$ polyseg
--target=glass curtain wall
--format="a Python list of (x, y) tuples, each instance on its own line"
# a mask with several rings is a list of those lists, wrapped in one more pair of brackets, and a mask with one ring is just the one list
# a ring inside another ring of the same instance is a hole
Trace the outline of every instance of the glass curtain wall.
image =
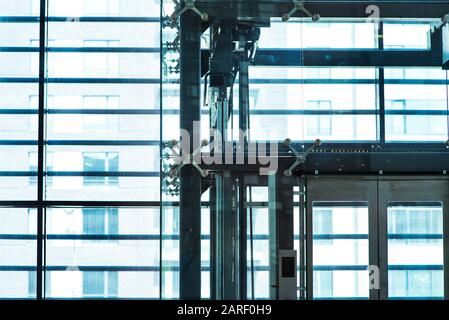
[[(0, 214), (5, 222), (0, 228), (0, 282), (7, 284), (0, 288), (0, 298), (37, 298), (38, 278), (43, 281), (45, 298), (177, 298), (179, 293), (179, 200), (176, 181), (166, 182), (165, 145), (179, 138), (179, 49), (176, 42), (177, 25), (164, 25), (161, 38), (160, 20), (175, 11), (166, 1), (152, 0), (46, 0), (45, 46), (40, 48), (40, 8), (41, 0), (0, 0)], [(326, 142), (378, 142), (384, 136), (386, 142), (444, 142), (448, 139), (447, 76), (440, 68), (303, 67), (269, 67), (251, 66), (250, 71), (250, 139), (255, 140), (282, 140), (310, 141), (319, 138)], [(271, 28), (263, 28), (259, 48), (314, 50), (366, 49), (401, 50), (428, 50), (428, 33), (435, 20), (384, 20), (383, 25), (383, 41), (379, 43), (378, 25), (369, 21), (321, 19), (317, 24), (294, 18), (288, 24), (273, 18)], [(269, 234), (263, 206), (254, 211), (256, 239), (257, 279), (256, 296), (263, 298), (268, 296), (266, 255), (263, 243)], [(209, 269), (208, 243), (209, 239), (208, 197), (206, 193), (203, 197), (203, 282), (203, 298), (209, 297), (208, 273)], [(39, 245), (46, 248), (43, 280), (37, 273), (37, 253)], [(46, 241), (37, 241), (39, 208), (45, 216)], [(38, 111), (44, 111), (44, 137), (39, 141)], [(45, 183), (39, 187), (39, 160), (44, 160)], [(437, 288), (421, 295), (440, 296)], [(403, 296), (408, 293), (397, 288), (391, 295)], [(384, 133), (380, 129), (380, 115), (385, 117)], [(39, 61), (39, 49), (45, 50), (45, 60)], [(38, 142), (44, 143), (44, 154), (38, 152)], [(38, 90), (43, 85), (44, 99), (43, 105)], [(40, 78), (39, 68), (43, 63), (45, 74)], [(385, 114), (379, 115), (383, 103)], [(409, 32), (415, 37), (403, 37)], [(259, 191), (255, 189), (254, 202)]]
[[(88, 1), (46, 0), (45, 48), (40, 47), (41, 0), (1, 0), (0, 5), (0, 167), (0, 211), (2, 218), (1, 247), (0, 274), (3, 284), (0, 289), (0, 298), (36, 298), (38, 288), (37, 247), (45, 246), (43, 296), (47, 298), (160, 298), (160, 240), (161, 220), (159, 204), (160, 196), (160, 79), (160, 0), (108, 0)], [(44, 154), (38, 154), (38, 110), (44, 111)], [(43, 208), (45, 241), (37, 241), (38, 207)], [(40, 189), (37, 175), (40, 157), (44, 162), (45, 184)], [(44, 86), (44, 105), (39, 98), (39, 79)], [(39, 78), (39, 69), (44, 64), (45, 68), (44, 78)], [(45, 50), (45, 59), (39, 61), (39, 49)], [(20, 201), (28, 201), (28, 207)]]

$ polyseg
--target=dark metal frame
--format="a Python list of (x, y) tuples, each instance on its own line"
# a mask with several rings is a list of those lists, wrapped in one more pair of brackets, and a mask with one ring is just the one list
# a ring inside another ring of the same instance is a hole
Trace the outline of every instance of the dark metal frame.
[[(160, 79), (136, 78), (127, 79), (121, 78), (94, 79), (78, 78), (47, 78), (47, 54), (53, 52), (106, 52), (129, 53), (160, 53), (160, 48), (51, 48), (47, 47), (48, 22), (67, 22), (69, 17), (47, 17), (47, 8), (49, 0), (40, 0), (39, 16), (33, 17), (0, 17), (0, 23), (32, 23), (39, 26), (39, 47), (0, 47), (0, 52), (29, 53), (38, 53), (39, 66), (38, 77), (32, 78), (10, 77), (1, 77), (0, 82), (19, 83), (36, 83), (38, 88), (38, 109), (1, 109), (0, 114), (23, 115), (36, 115), (38, 125), (37, 140), (0, 140), (0, 146), (36, 146), (38, 153), (38, 160), (37, 171), (12, 171), (0, 172), (0, 176), (7, 177), (37, 177), (36, 192), (36, 200), (0, 200), (0, 207), (5, 207), (36, 209), (37, 213), (36, 235), (0, 235), (0, 239), (36, 240), (36, 266), (10, 266), (2, 267), (0, 271), (34, 271), (36, 275), (36, 300), (46, 299), (46, 271), (61, 271), (66, 270), (67, 266), (46, 266), (46, 240), (51, 239), (68, 240), (73, 239), (88, 240), (159, 240), (162, 248), (162, 240), (180, 239), (178, 235), (143, 236), (129, 235), (47, 235), (46, 230), (46, 208), (64, 207), (117, 207), (158, 208), (166, 202), (160, 201), (71, 201), (46, 200), (45, 195), (45, 178), (51, 176), (104, 176), (137, 177), (160, 177), (160, 172), (56, 172), (47, 171), (45, 163), (45, 150), (47, 146), (55, 145), (80, 146), (150, 146), (159, 147), (161, 142), (157, 140), (145, 141), (125, 141), (47, 140), (45, 127), (46, 123), (45, 116), (52, 114), (101, 114), (160, 115), (160, 109), (154, 110), (79, 110), (46, 109), (46, 88), (49, 83), (84, 83), (99, 84), (103, 83), (150, 84), (160, 85)], [(114, 22), (159, 23), (161, 18), (122, 17), (118, 18), (104, 17), (80, 17), (79, 22)], [(158, 271), (162, 274), (162, 267), (160, 266), (134, 267), (116, 266), (112, 267), (98, 266), (93, 267), (85, 266), (78, 266), (81, 271)], [(169, 267), (170, 271), (179, 271), (179, 267)]]
[[(82, 79), (46, 78), (46, 52), (128, 52), (159, 53), (158, 48), (46, 48), (47, 22), (63, 22), (68, 19), (64, 17), (46, 17), (47, 0), (40, 0), (40, 17), (1, 17), (0, 22), (39, 23), (39, 48), (18, 48), (14, 47), (2, 48), (0, 52), (39, 52), (39, 78), (0, 78), (1, 82), (39, 83), (39, 103), (38, 110), (19, 110), (1, 111), (10, 114), (38, 114), (38, 141), (1, 141), (0, 145), (38, 145), (38, 173), (3, 173), (12, 176), (37, 176), (37, 201), (0, 201), (0, 206), (38, 208), (38, 221), (36, 233), (37, 245), (37, 265), (36, 269), (37, 285), (37, 299), (45, 299), (45, 243), (46, 239), (45, 222), (45, 211), (47, 207), (81, 206), (94, 207), (159, 207), (163, 201), (122, 202), (116, 201), (49, 201), (44, 198), (44, 185), (46, 176), (66, 175), (95, 175), (100, 173), (60, 172), (46, 172), (44, 154), (46, 145), (141, 145), (160, 146), (160, 141), (118, 141), (45, 141), (45, 114), (67, 113), (62, 110), (45, 110), (45, 87), (47, 83), (131, 83), (160, 84), (160, 79)], [(405, 152), (397, 154), (393, 144), (384, 144), (386, 138), (381, 136), (379, 142), (361, 143), (343, 143), (327, 144), (327, 152), (318, 152), (311, 155), (308, 162), (300, 171), (314, 173), (317, 169), (320, 172), (377, 173), (382, 170), (397, 173), (415, 172), (421, 174), (425, 172), (440, 173), (448, 169), (449, 157), (446, 146), (437, 143), (430, 148), (419, 143), (398, 144)], [(371, 66), (438, 66), (431, 58), (431, 51), (425, 50), (386, 51), (380, 45), (378, 50), (259, 50), (254, 64), (264, 66), (308, 66), (364, 65)], [(212, 19), (246, 16), (266, 18), (280, 16), (291, 9), (292, 2), (287, 0), (271, 1), (239, 1), (208, 0), (198, 3), (199, 8), (208, 13)], [(192, 218), (181, 220), (181, 252), (189, 251), (195, 259), (195, 263), (189, 267), (188, 256), (181, 255), (181, 264), (182, 282), (181, 297), (187, 298), (191, 297), (198, 298), (201, 265), (198, 269), (199, 250), (200, 246), (197, 233), (199, 229), (198, 216), (194, 214)], [(449, 11), (449, 4), (441, 1), (422, 2), (417, 0), (406, 2), (375, 1), (371, 3), (379, 6), (383, 17), (426, 18), (439, 18)], [(312, 1), (308, 3), (311, 11), (318, 12), (324, 17), (366, 17), (365, 10), (367, 3), (362, 1)], [(132, 18), (82, 17), (79, 22), (160, 22), (158, 18)], [(239, 171), (244, 175), (259, 169), (258, 166), (231, 165), (224, 167), (211, 167), (212, 171), (226, 169), (233, 171)], [(156, 173), (122, 173), (110, 173), (111, 176), (146, 176), (157, 177)], [(198, 204), (201, 205), (200, 192), (195, 192), (191, 213), (198, 213)], [(385, 114), (392, 111), (384, 112), (385, 106), (380, 101), (380, 128), (385, 128)], [(186, 121), (192, 114), (182, 103), (181, 108), (181, 117)], [(158, 114), (158, 111), (150, 111), (128, 110), (133, 114)], [(180, 203), (182, 211), (189, 212), (189, 206), (183, 198)], [(195, 238), (193, 250), (188, 249), (190, 234)], [(432, 114), (432, 112), (408, 110), (413, 114)], [(379, 86), (388, 83), (379, 73)], [(100, 110), (91, 112), (118, 114), (125, 111), (110, 112)], [(280, 160), (290, 163), (293, 159), (287, 155)], [(445, 236), (449, 226), (447, 214), (445, 220)], [(192, 57), (185, 53), (183, 60), (191, 62)], [(194, 233), (188, 233), (189, 227), (193, 227)], [(303, 57), (303, 62), (299, 62), (298, 56)], [(449, 259), (446, 254), (445, 261), (446, 266)], [(306, 217), (309, 226), (311, 217)], [(449, 242), (445, 237), (445, 248)], [(189, 283), (183, 280), (191, 277)], [(192, 25), (185, 24), (189, 30)], [(414, 151), (412, 155), (407, 151)], [(311, 234), (309, 228), (306, 233)], [(76, 110), (82, 113), (86, 111)]]

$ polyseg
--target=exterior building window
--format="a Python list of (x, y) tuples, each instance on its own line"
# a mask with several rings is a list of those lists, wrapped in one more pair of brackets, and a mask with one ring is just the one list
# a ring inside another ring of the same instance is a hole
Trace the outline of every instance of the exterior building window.
[(99, 272), (83, 272), (83, 296), (89, 298), (118, 297), (118, 272)]
[(28, 274), (28, 294), (29, 298), (33, 298), (36, 297), (36, 272), (34, 271), (29, 271)]
[(313, 277), (314, 295), (320, 297), (326, 298), (327, 297), (333, 297), (334, 293), (333, 286), (333, 272), (331, 271), (315, 271)]
[(120, 0), (94, 0), (96, 1), (88, 0), (84, 0), (84, 11), (85, 15), (92, 16), (105, 16), (103, 15), (112, 16), (118, 16), (120, 7)]
[[(315, 207), (313, 215), (313, 233), (317, 235), (329, 235), (333, 234), (333, 214), (332, 210), (326, 209), (316, 209)], [(320, 243), (330, 245), (332, 244), (332, 240), (321, 240)]]
[(331, 79), (332, 77), (330, 68), (307, 68), (306, 70), (307, 74), (307, 78), (316, 79)]
[[(442, 226), (441, 222), (442, 218), (442, 214), (440, 209), (423, 208), (399, 208), (391, 209), (391, 221), (389, 224), (389, 234), (418, 234), (429, 235), (442, 234)], [(406, 239), (406, 244), (417, 244), (421, 243), (425, 244), (436, 243), (440, 240), (436, 239)]]
[[(407, 119), (405, 115), (393, 115), (395, 116), (388, 117), (388, 122), (389, 130), (391, 134), (406, 134), (407, 132)], [(404, 100), (391, 100), (386, 102), (387, 106), (388, 109), (395, 110), (405, 110), (406, 108), (406, 101)]]
[[(119, 53), (87, 53), (83, 54), (84, 60), (84, 72), (86, 75), (103, 76), (101, 75), (110, 76), (117, 76), (119, 73)], [(119, 47), (120, 42), (116, 40), (84, 40), (84, 47)]]
[[(119, 130), (119, 117), (112, 115), (105, 114), (95, 115), (89, 114), (91, 115), (83, 115), (83, 132), (103, 132), (110, 131), (114, 132)], [(106, 109), (104, 110), (118, 109), (119, 105), (119, 96), (83, 96), (83, 105), (84, 109)]]
[[(37, 277), (36, 271), (28, 271), (28, 297), (31, 298), (36, 298), (37, 294), (37, 289), (36, 285)], [(51, 289), (51, 272), (47, 272), (45, 276), (46, 286), (45, 285), (46, 295), (50, 295)]]
[(425, 270), (409, 270), (400, 272), (397, 271), (393, 273), (390, 270), (389, 283), (389, 288), (391, 287), (389, 294), (390, 296), (403, 298), (408, 297), (430, 297), (439, 296), (444, 291), (443, 286), (443, 273), (439, 271)]
[[(39, 75), (39, 60), (36, 55), (30, 55), (30, 74), (35, 75)], [(30, 47), (39, 48), (40, 44), (40, 43), (39, 39), (31, 39), (30, 42)], [(48, 38), (46, 46), (51, 47), (55, 46), (55, 41), (50, 39), (49, 40)], [(39, 15), (39, 14), (40, 13), (36, 14)]]
[[(29, 152), (28, 156), (29, 162), (29, 171), (37, 174), (38, 168), (38, 153), (36, 152)], [(46, 155), (46, 171), (47, 173), (53, 171), (53, 155), (51, 152), (47, 152)], [(29, 186), (33, 186), (37, 185), (37, 175), (34, 175), (29, 177)], [(47, 176), (45, 181), (48, 187), (52, 186), (52, 177), (48, 176)]]
[(118, 234), (119, 229), (118, 210), (117, 208), (83, 208), (83, 234), (88, 235), (114, 235)]
[[(119, 170), (119, 154), (116, 152), (98, 152), (94, 153), (89, 152), (85, 152), (83, 155), (84, 172), (118, 172)], [(108, 186), (118, 186), (118, 177), (107, 177), (101, 176), (91, 177), (87, 176), (89, 177), (84, 177), (84, 186), (90, 186), (92, 185), (97, 186), (101, 185)]]
[[(331, 120), (331, 115), (314, 115), (309, 118), (307, 123), (308, 135), (332, 135)], [(314, 101), (308, 101), (307, 106), (308, 104), (308, 109), (313, 110), (331, 110), (331, 101), (318, 100)]]

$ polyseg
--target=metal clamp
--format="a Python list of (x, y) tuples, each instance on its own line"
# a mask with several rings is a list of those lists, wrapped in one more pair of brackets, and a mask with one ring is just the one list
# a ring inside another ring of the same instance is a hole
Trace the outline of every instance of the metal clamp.
[(447, 14), (445, 14), (441, 19), (442, 23), (445, 24), (449, 22), (449, 13)]
[(292, 176), (292, 171), (298, 166), (302, 164), (306, 161), (308, 155), (313, 152), (314, 149), (322, 145), (320, 144), (322, 143), (320, 139), (315, 140), (315, 141), (312, 146), (307, 149), (304, 153), (301, 153), (294, 149), (289, 138), (284, 141), (284, 145), (288, 147), (292, 153), (296, 156), (296, 160), (292, 166), (288, 169), (284, 171), (284, 175), (288, 177)]
[[(178, 175), (180, 171), (185, 165), (190, 164), (197, 169), (200, 173), (202, 177), (206, 178), (209, 174), (208, 170), (204, 170), (195, 162), (195, 158), (201, 153), (201, 149), (210, 143), (206, 140), (201, 140), (201, 146), (197, 149), (191, 154), (186, 157), (180, 155), (174, 148), (180, 143), (175, 140), (170, 141), (172, 145), (171, 149), (174, 155), (172, 156), (176, 159), (175, 162), (175, 166), (170, 170), (169, 175), (172, 179), (173, 178)], [(186, 160), (187, 157), (187, 162)]]
[(195, 7), (195, 4), (197, 0), (184, 0), (185, 5), (181, 10), (181, 6), (178, 0), (174, 0), (174, 1), (176, 5), (176, 8), (175, 12), (169, 17), (174, 21), (175, 21), (184, 13), (189, 10), (191, 10), (198, 14), (203, 22), (207, 22), (209, 19), (209, 17), (207, 13), (202, 13), (199, 9)]
[(305, 0), (293, 0), (294, 6), (292, 10), (288, 13), (286, 13), (282, 16), (282, 20), (285, 22), (289, 20), (293, 14), (299, 11), (303, 12), (303, 13), (312, 18), (312, 21), (315, 22), (319, 21), (321, 17), (320, 16), (319, 14), (313, 14), (307, 9), (304, 7)]

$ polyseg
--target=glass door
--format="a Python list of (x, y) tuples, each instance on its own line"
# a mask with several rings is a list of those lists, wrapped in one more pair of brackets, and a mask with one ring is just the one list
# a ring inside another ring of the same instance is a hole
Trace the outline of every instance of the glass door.
[(307, 181), (307, 278), (308, 288), (307, 295), (309, 299), (370, 299), (377, 299), (378, 290), (371, 286), (371, 265), (377, 266), (377, 241), (375, 237), (377, 225), (377, 184), (375, 180), (345, 180), (325, 178), (314, 178)]
[(449, 186), (447, 181), (439, 180), (410, 180), (390, 181), (380, 181), (379, 188), (379, 207), (381, 215), (380, 219), (381, 225), (380, 232), (387, 234), (381, 244), (381, 268), (383, 276), (381, 296), (385, 299), (418, 299), (422, 300), (435, 299), (444, 299), (444, 267), (445, 262), (443, 229), (445, 212), (448, 207)]

